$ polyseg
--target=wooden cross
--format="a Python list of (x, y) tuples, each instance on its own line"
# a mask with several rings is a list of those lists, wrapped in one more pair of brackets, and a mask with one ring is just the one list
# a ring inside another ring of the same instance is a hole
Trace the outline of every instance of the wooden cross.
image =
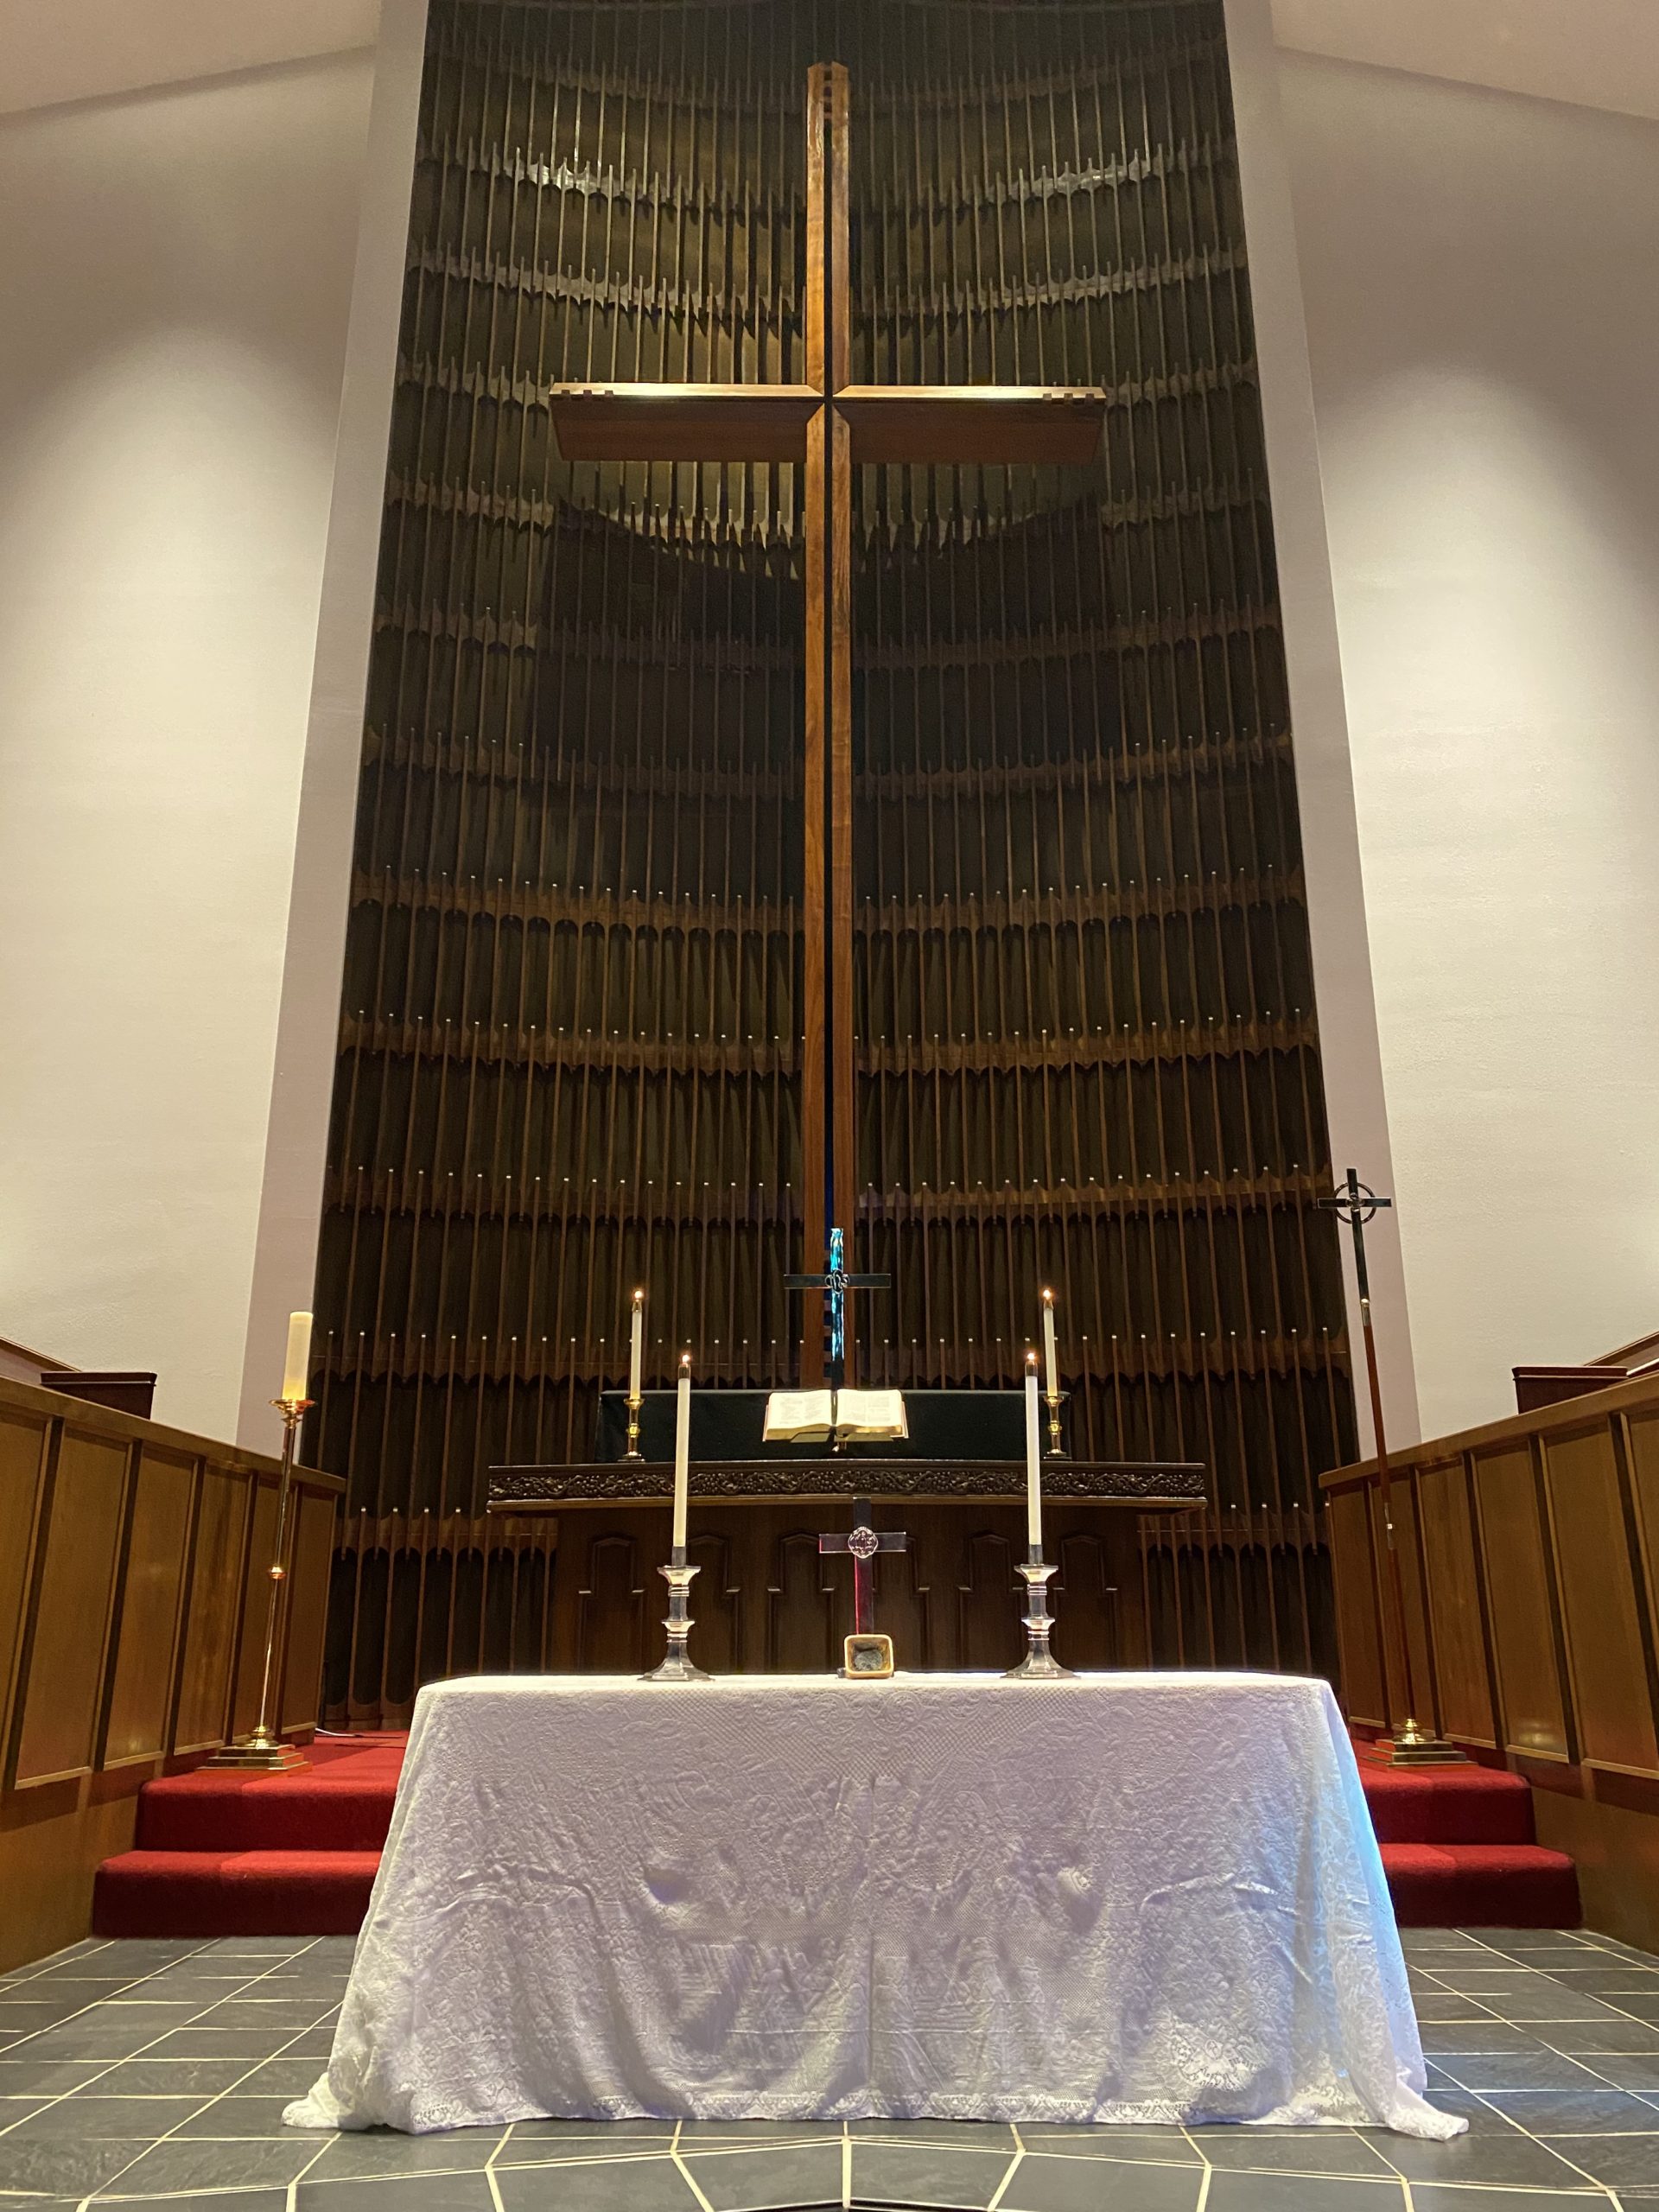
[(827, 1267), (822, 1274), (790, 1274), (784, 1278), (786, 1289), (822, 1290), (825, 1300), (825, 1364), (830, 1388), (835, 1392), (845, 1385), (847, 1363), (845, 1313), (846, 1294), (850, 1290), (890, 1287), (892, 1277), (885, 1273), (848, 1274), (844, 1266), (843, 1231), (837, 1226), (830, 1230)]
[(904, 1531), (877, 1531), (871, 1524), (871, 1504), (868, 1499), (858, 1498), (854, 1501), (854, 1522), (849, 1533), (819, 1535), (817, 1547), (821, 1554), (849, 1554), (854, 1560), (854, 1586), (855, 1635), (874, 1633), (874, 1587), (873, 1560), (878, 1553), (905, 1551), (909, 1541)]
[[(550, 389), (552, 426), (565, 461), (782, 461), (804, 465), (801, 511), (805, 546), (804, 936), (802, 1082), (804, 1251), (824, 1250), (829, 1224), (856, 1219), (853, 960), (851, 590), (852, 467), (865, 463), (1088, 463), (1098, 450), (1106, 397), (1099, 389), (1067, 387), (852, 385), (849, 381), (851, 317), (848, 72), (840, 63), (818, 63), (808, 72), (806, 112), (807, 166), (805, 383), (796, 385), (557, 385)], [(813, 1388), (824, 1381), (822, 1336), (807, 1325), (801, 1346), (801, 1382)]]

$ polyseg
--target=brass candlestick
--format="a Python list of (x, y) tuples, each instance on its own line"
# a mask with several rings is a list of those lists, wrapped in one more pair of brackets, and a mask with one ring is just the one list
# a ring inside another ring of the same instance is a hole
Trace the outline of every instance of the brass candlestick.
[(274, 1725), (271, 1708), (277, 1656), (283, 1629), (288, 1576), (286, 1554), (293, 1469), (300, 1424), (312, 1401), (303, 1396), (271, 1402), (283, 1415), (284, 1428), (278, 1483), (276, 1519), (272, 1560), (268, 1571), (269, 1589), (260, 1700), (257, 1725), (248, 1738), (222, 1746), (205, 1763), (209, 1766), (277, 1773), (305, 1767), (310, 1764), (296, 1747), (284, 1742)]
[(639, 1441), (640, 1431), (639, 1415), (642, 1404), (642, 1395), (631, 1393), (626, 1398), (627, 1415), (627, 1446), (624, 1457), (630, 1461), (638, 1461), (642, 1459)]
[(1057, 1390), (1045, 1394), (1048, 1414), (1048, 1446), (1045, 1457), (1052, 1459), (1063, 1459), (1067, 1456), (1063, 1448), (1060, 1416), (1060, 1409), (1065, 1394)]
[(1074, 1671), (1066, 1669), (1053, 1659), (1049, 1643), (1054, 1618), (1046, 1610), (1047, 1584), (1058, 1568), (1044, 1560), (1040, 1546), (1032, 1546), (1027, 1560), (1017, 1567), (1027, 1587), (1024, 1622), (1029, 1646), (1025, 1659), (1004, 1675), (1006, 1680), (1076, 1680)]
[(658, 1668), (641, 1677), (645, 1681), (668, 1682), (709, 1681), (715, 1678), (690, 1662), (686, 1649), (692, 1624), (688, 1612), (690, 1583), (700, 1569), (687, 1563), (684, 1546), (677, 1546), (671, 1552), (671, 1563), (658, 1569), (669, 1584), (670, 1612), (664, 1623), (669, 1641), (665, 1656)]

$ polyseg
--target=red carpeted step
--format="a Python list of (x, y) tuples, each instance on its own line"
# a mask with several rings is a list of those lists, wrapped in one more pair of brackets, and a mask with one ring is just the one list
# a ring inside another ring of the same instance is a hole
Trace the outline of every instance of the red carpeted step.
[(135, 1841), (140, 1850), (156, 1852), (378, 1852), (386, 1837), (406, 1740), (399, 1737), (319, 1742), (309, 1748), (310, 1767), (286, 1775), (267, 1777), (208, 1767), (148, 1783), (141, 1792)]
[(92, 1933), (105, 1938), (128, 1936), (200, 1938), (241, 1935), (353, 1936), (360, 1927), (379, 1861), (378, 1851), (290, 1852), (287, 1851), (209, 1852), (135, 1850), (102, 1863), (95, 1878)]
[(1371, 1764), (1362, 1756), (1358, 1761), (1361, 1780), (1380, 1844), (1529, 1845), (1535, 1837), (1530, 1789), (1522, 1777), (1503, 1770), (1478, 1766), (1432, 1770), (1391, 1769)]
[(1455, 1845), (1384, 1842), (1380, 1848), (1399, 1924), (1409, 1927), (1577, 1927), (1582, 1915), (1574, 1864), (1567, 1855), (1533, 1845)]

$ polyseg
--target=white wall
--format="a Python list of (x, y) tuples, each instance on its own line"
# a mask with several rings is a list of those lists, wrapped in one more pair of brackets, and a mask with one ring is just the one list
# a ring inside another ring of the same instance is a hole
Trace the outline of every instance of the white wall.
[(224, 1435), (233, 1433), (243, 1358), (372, 73), (362, 53), (6, 118), (0, 134), (0, 1330), (79, 1364), (156, 1368), (158, 1416)]
[(1284, 54), (1280, 76), (1331, 546), (1404, 1262), (1424, 1431), (1431, 1435), (1512, 1410), (1511, 1365), (1586, 1357), (1659, 1325), (1659, 124), (1343, 62)]

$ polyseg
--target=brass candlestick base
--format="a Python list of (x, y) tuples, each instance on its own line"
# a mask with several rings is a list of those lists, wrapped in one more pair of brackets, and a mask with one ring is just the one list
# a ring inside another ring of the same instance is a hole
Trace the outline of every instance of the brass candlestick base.
[(1456, 1745), (1423, 1728), (1409, 1717), (1391, 1738), (1379, 1738), (1363, 1748), (1360, 1754), (1372, 1763), (1394, 1767), (1445, 1765), (1472, 1763)]
[(287, 1772), (310, 1765), (298, 1749), (283, 1742), (272, 1724), (272, 1702), (280, 1649), (285, 1639), (285, 1599), (288, 1578), (287, 1553), (292, 1474), (299, 1428), (309, 1399), (273, 1400), (284, 1421), (272, 1560), (268, 1571), (269, 1591), (260, 1700), (256, 1726), (247, 1738), (220, 1746), (205, 1763), (207, 1767), (271, 1773)]
[(630, 1395), (626, 1401), (628, 1416), (626, 1434), (627, 1446), (624, 1457), (630, 1461), (639, 1461), (642, 1456), (639, 1447), (641, 1396)]
[(658, 1668), (640, 1678), (645, 1681), (667, 1682), (709, 1681), (715, 1678), (690, 1662), (686, 1649), (692, 1623), (688, 1615), (689, 1584), (700, 1569), (686, 1563), (683, 1547), (677, 1548), (671, 1563), (658, 1570), (670, 1584), (670, 1612), (664, 1624), (669, 1638), (666, 1656)]
[(1056, 1392), (1046, 1395), (1048, 1419), (1048, 1443), (1044, 1457), (1051, 1459), (1063, 1459), (1068, 1456), (1063, 1448), (1060, 1417), (1060, 1409), (1065, 1393)]
[(1018, 1571), (1027, 1583), (1027, 1608), (1024, 1617), (1028, 1644), (1027, 1655), (1020, 1663), (1005, 1674), (1004, 1680), (1076, 1680), (1074, 1672), (1061, 1666), (1052, 1656), (1049, 1640), (1054, 1620), (1046, 1609), (1046, 1585), (1058, 1568), (1043, 1561), (1040, 1548), (1033, 1548), (1027, 1562), (1020, 1564)]

